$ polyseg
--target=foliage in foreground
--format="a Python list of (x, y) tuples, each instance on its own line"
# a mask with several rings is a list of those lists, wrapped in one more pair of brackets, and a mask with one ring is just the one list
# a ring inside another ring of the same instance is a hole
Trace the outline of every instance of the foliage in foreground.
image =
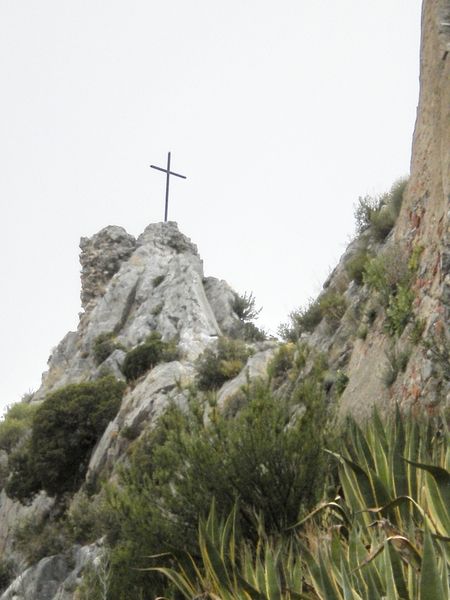
[(266, 386), (256, 386), (248, 390), (248, 404), (234, 419), (227, 419), (213, 407), (205, 414), (203, 405), (194, 398), (186, 415), (174, 405), (161, 417), (157, 426), (143, 441), (137, 443), (131, 459), (131, 467), (122, 474), (120, 485), (109, 490), (109, 501), (113, 526), (110, 530), (111, 600), (124, 600), (132, 597), (150, 599), (163, 592), (165, 585), (155, 574), (149, 583), (149, 575), (138, 570), (147, 566), (146, 556), (164, 551), (172, 551), (178, 555), (187, 548), (195, 557), (200, 551), (196, 534), (199, 516), (206, 516), (214, 499), (219, 517), (228, 515), (239, 498), (236, 516), (239, 526), (238, 538), (257, 541), (259, 525), (256, 515), (263, 514), (266, 530), (270, 533), (280, 532), (298, 519), (299, 511), (309, 510), (320, 497), (325, 475), (326, 456), (320, 450), (326, 435), (326, 412), (320, 397), (311, 397), (304, 416), (291, 423), (292, 406), (273, 398)]
[(126, 384), (111, 377), (106, 377), (90, 383), (71, 384), (52, 393), (37, 409), (32, 421), (31, 436), (11, 454), (9, 461), (11, 474), (6, 484), (6, 491), (9, 496), (24, 502), (41, 490), (45, 490), (50, 496), (60, 495), (69, 491), (75, 491), (83, 481), (91, 451), (102, 434), (108, 423), (116, 415)]
[(178, 359), (178, 354), (175, 342), (163, 342), (160, 334), (155, 331), (150, 334), (144, 342), (127, 353), (122, 367), (122, 371), (128, 381), (134, 381), (158, 364), (162, 362), (166, 362)]
[(199, 534), (200, 556), (175, 557), (174, 565), (155, 568), (168, 578), (184, 598), (219, 598), (223, 600), (258, 599), (362, 600), (384, 598), (395, 600), (449, 600), (450, 532), (450, 454), (447, 424), (441, 420), (419, 423), (411, 418), (403, 420), (398, 412), (392, 420), (384, 424), (376, 414), (363, 430), (351, 421), (341, 453), (333, 453), (339, 463), (341, 496), (321, 504), (309, 515), (278, 538), (270, 538), (262, 530), (258, 541), (252, 548), (236, 540), (233, 513), (225, 523), (217, 518), (214, 505), (207, 522), (201, 520)]

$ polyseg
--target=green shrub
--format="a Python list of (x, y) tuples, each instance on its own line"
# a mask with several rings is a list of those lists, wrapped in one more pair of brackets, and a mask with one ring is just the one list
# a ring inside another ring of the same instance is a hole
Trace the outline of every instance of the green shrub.
[(383, 381), (386, 387), (391, 387), (396, 380), (400, 372), (405, 372), (411, 355), (411, 348), (408, 348), (402, 351), (397, 351), (395, 347), (387, 354), (388, 364), (383, 375)]
[(154, 288), (158, 287), (165, 279), (165, 275), (161, 275), (155, 277), (152, 282)]
[(281, 324), (278, 330), (278, 334), (286, 341), (294, 342), (298, 340), (303, 333), (309, 333), (313, 331), (322, 320), (323, 316), (318, 300), (310, 300), (307, 306), (296, 310), (289, 314), (289, 323)]
[(368, 253), (367, 249), (360, 249), (346, 262), (345, 267), (347, 273), (350, 280), (355, 282), (358, 286), (363, 284), (363, 276), (365, 269), (367, 263), (370, 257)]
[(251, 353), (247, 346), (241, 340), (235, 340), (224, 337), (220, 337), (215, 348), (207, 348), (200, 356), (197, 360), (197, 386), (202, 390), (218, 389), (228, 380), (237, 376), (244, 366)]
[(414, 298), (413, 292), (407, 287), (400, 285), (397, 289), (395, 294), (391, 294), (389, 300), (389, 304), (386, 310), (386, 318), (385, 327), (390, 336), (400, 336), (407, 324), (411, 319), (413, 315), (412, 310), (412, 306)]
[(397, 289), (401, 285), (405, 286), (410, 284), (412, 275), (408, 267), (408, 260), (403, 246), (396, 246), (369, 260), (366, 266), (363, 276), (364, 283), (374, 290), (378, 292), (383, 306), (388, 306), (390, 297)]
[(338, 396), (342, 395), (342, 394), (346, 388), (349, 381), (349, 377), (342, 371), (338, 369), (335, 384), (335, 389)]
[(6, 491), (10, 497), (25, 501), (42, 489), (52, 496), (76, 490), (83, 480), (92, 450), (108, 424), (116, 415), (126, 385), (110, 376), (90, 383), (71, 384), (50, 394), (37, 410), (33, 420), (31, 436), (28, 442), (20, 447), (10, 456), (11, 475), (6, 486)]
[(267, 371), (270, 378), (278, 378), (286, 376), (289, 371), (294, 367), (294, 358), (296, 349), (296, 345), (290, 341), (289, 343), (283, 344), (278, 348), (275, 354), (269, 363)]
[(408, 262), (408, 268), (411, 273), (415, 273), (418, 271), (420, 264), (420, 259), (422, 254), (424, 250), (424, 246), (419, 244), (415, 244), (413, 248), (410, 255)]
[(323, 318), (325, 318), (328, 323), (333, 326), (337, 326), (341, 320), (347, 308), (347, 304), (345, 298), (341, 293), (331, 290), (329, 290), (318, 299), (319, 307)]
[(422, 340), (424, 331), (426, 327), (426, 319), (415, 318), (413, 324), (410, 335), (410, 340), (414, 345), (418, 345)]
[(329, 325), (336, 328), (346, 310), (347, 306), (346, 300), (342, 294), (334, 290), (330, 289), (323, 294), (316, 300), (310, 300), (307, 306), (292, 312), (289, 316), (289, 322), (281, 325), (278, 330), (278, 334), (286, 341), (290, 342), (294, 342), (298, 340), (303, 333), (312, 333), (319, 324), (325, 318)]
[(236, 294), (233, 305), (233, 310), (241, 321), (248, 322), (255, 320), (259, 315), (262, 309), (261, 308), (257, 309), (255, 305), (256, 301), (252, 293), (248, 294), (245, 291), (244, 295)]
[(72, 544), (79, 544), (84, 545), (89, 544), (101, 537), (103, 530), (108, 528), (108, 511), (103, 493), (96, 496), (90, 496), (84, 491), (78, 491), (73, 498), (65, 514), (65, 525), (67, 536)]
[(330, 502), (327, 497), (308, 515), (278, 537), (268, 536), (262, 522), (256, 544), (242, 543), (236, 535), (234, 511), (225, 519), (216, 513), (214, 503), (207, 521), (201, 519), (199, 527), (199, 553), (187, 558), (174, 553), (172, 564), (157, 569), (172, 581), (183, 598), (256, 598), (260, 600), (304, 598), (333, 600), (390, 598), (395, 599), (448, 600), (448, 576), (450, 521), (448, 494), (448, 429), (441, 418), (421, 424), (410, 417), (402, 418), (397, 410), (395, 419), (381, 420), (377, 412), (362, 428), (352, 421), (348, 423), (339, 453), (332, 453), (339, 465), (339, 483)]
[(392, 229), (399, 214), (407, 181), (403, 179), (394, 183), (389, 192), (376, 197), (365, 196), (358, 199), (358, 203), (355, 210), (355, 220), (357, 232), (360, 234), (367, 229), (370, 229), (371, 236), (377, 241), (383, 241)]
[(34, 517), (22, 519), (16, 527), (14, 531), (14, 542), (15, 546), (24, 556), (29, 566), (38, 562), (45, 557), (64, 552), (67, 548), (68, 542), (64, 521), (60, 519), (43, 518), (38, 520)]
[(379, 198), (375, 198), (367, 195), (366, 196), (358, 198), (358, 202), (355, 208), (354, 215), (357, 233), (361, 234), (364, 231), (369, 228), (372, 222), (372, 215), (377, 213), (380, 210), (381, 206)]
[(388, 206), (383, 206), (380, 210), (372, 215), (371, 222), (371, 226), (372, 234), (375, 240), (379, 241), (383, 241), (391, 231), (396, 221), (396, 217), (393, 213)]
[(0, 449), (9, 452), (22, 440), (31, 427), (32, 420), (37, 408), (37, 404), (29, 404), (21, 402), (11, 406), (4, 417), (0, 422)]
[(327, 435), (327, 413), (322, 402), (315, 397), (308, 399), (303, 416), (292, 421), (292, 408), (288, 403), (275, 399), (265, 386), (250, 386), (247, 405), (232, 419), (226, 419), (213, 408), (204, 418), (204, 406), (193, 398), (186, 414), (173, 405), (161, 418), (156, 427), (137, 443), (130, 459), (130, 468), (123, 472), (120, 483), (109, 491), (109, 501), (116, 520), (116, 542), (112, 541), (111, 562), (111, 600), (124, 600), (130, 598), (152, 598), (165, 592), (158, 580), (139, 570), (148, 566), (148, 555), (171, 550), (178, 554), (182, 550), (198, 553), (196, 530), (199, 516), (207, 516), (213, 497), (220, 517), (228, 514), (238, 499), (238, 527), (236, 534), (241, 538), (257, 540), (259, 525), (256, 515), (260, 512), (269, 533), (281, 532), (296, 520), (301, 506), (305, 509), (311, 506), (320, 494), (324, 482), (326, 455), (320, 449)]
[(122, 367), (122, 371), (128, 381), (134, 381), (161, 362), (166, 362), (177, 359), (178, 355), (175, 342), (162, 342), (161, 335), (157, 332), (152, 332), (148, 337), (144, 343), (139, 345), (131, 351), (127, 353)]
[(106, 332), (108, 333), (103, 333), (96, 337), (93, 343), (92, 350), (95, 362), (97, 366), (104, 362), (116, 349), (125, 349), (115, 338), (115, 334), (112, 332)]
[(235, 338), (239, 338), (249, 342), (253, 342), (264, 341), (267, 337), (266, 332), (255, 325), (252, 321), (257, 319), (262, 309), (257, 309), (255, 305), (255, 299), (252, 293), (248, 294), (245, 291), (244, 295), (236, 294), (233, 303), (233, 310), (240, 320), (240, 322), (233, 332), (230, 335)]

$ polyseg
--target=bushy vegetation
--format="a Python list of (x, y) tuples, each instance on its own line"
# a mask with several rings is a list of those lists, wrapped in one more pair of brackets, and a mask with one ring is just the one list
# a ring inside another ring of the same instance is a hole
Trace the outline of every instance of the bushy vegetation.
[(413, 318), (413, 306), (414, 294), (411, 288), (418, 266), (418, 258), (421, 254), (414, 249), (409, 258), (402, 247), (395, 247), (369, 260), (365, 268), (363, 276), (364, 282), (377, 293), (381, 304), (385, 309), (386, 318), (384, 327), (390, 336), (400, 336), (406, 326)]
[(367, 249), (364, 248), (357, 251), (345, 264), (345, 268), (350, 280), (355, 282), (358, 286), (363, 284), (363, 277), (365, 270), (367, 264), (370, 258), (370, 254), (368, 253)]
[(245, 322), (249, 322), (255, 320), (259, 315), (262, 309), (261, 308), (257, 309), (256, 306), (256, 300), (252, 293), (245, 292), (243, 295), (237, 293), (233, 304), (233, 309), (239, 319)]
[(359, 198), (355, 211), (355, 219), (357, 232), (360, 234), (368, 229), (372, 237), (377, 241), (383, 241), (391, 231), (395, 223), (401, 208), (403, 198), (403, 194), (407, 184), (407, 180), (400, 180), (394, 184), (389, 192), (376, 197), (367, 196)]
[(3, 418), (0, 422), (0, 449), (9, 452), (21, 441), (29, 430), (35, 413), (37, 408), (37, 404), (32, 404), (21, 402), (11, 406)]
[(236, 293), (233, 305), (233, 310), (240, 320), (240, 323), (232, 334), (233, 337), (242, 339), (249, 342), (254, 342), (263, 341), (267, 338), (265, 331), (257, 327), (253, 321), (257, 319), (262, 309), (260, 308), (256, 308), (256, 301), (252, 293), (245, 292), (243, 295)]
[(333, 289), (329, 289), (315, 300), (310, 300), (309, 304), (305, 307), (292, 312), (289, 316), (289, 322), (280, 326), (278, 332), (284, 340), (294, 342), (298, 340), (303, 333), (312, 333), (324, 318), (331, 328), (335, 328), (339, 325), (340, 321), (346, 310), (347, 304), (344, 295)]
[(218, 515), (213, 504), (209, 518), (200, 522), (199, 537), (200, 556), (174, 557), (174, 566), (154, 567), (171, 581), (183, 598), (248, 598), (290, 600), (295, 598), (337, 600), (376, 598), (431, 600), (448, 600), (449, 589), (448, 568), (450, 561), (450, 508), (449, 435), (446, 422), (441, 419), (420, 423), (411, 417), (403, 418), (398, 413), (383, 423), (376, 412), (363, 430), (351, 420), (347, 425), (340, 451), (333, 454), (339, 465), (339, 495), (318, 505), (312, 512), (279, 536), (269, 536), (261, 525), (257, 543), (252, 545), (239, 540), (235, 534), (235, 511), (225, 520)]
[(216, 346), (207, 348), (197, 360), (197, 384), (200, 390), (211, 390), (220, 388), (224, 383), (238, 375), (243, 368), (251, 352), (247, 345), (242, 341), (220, 336)]
[(134, 381), (158, 364), (162, 362), (167, 362), (179, 358), (175, 341), (167, 342), (162, 342), (161, 335), (157, 332), (152, 332), (147, 338), (144, 343), (139, 345), (127, 353), (122, 367), (122, 371), (128, 381)]
[(25, 502), (40, 490), (44, 490), (51, 496), (60, 495), (77, 489), (83, 480), (91, 452), (109, 422), (116, 415), (126, 385), (109, 376), (93, 382), (68, 385), (50, 394), (38, 408), (32, 420), (30, 437), (11, 454), (9, 463), (11, 474), (6, 485), (6, 490), (9, 496)]
[(93, 343), (92, 350), (94, 358), (96, 364), (99, 365), (105, 361), (116, 349), (125, 349), (121, 344), (117, 342), (114, 332), (105, 332), (96, 337)]
[(328, 433), (327, 427), (328, 419), (322, 396), (304, 397), (304, 412), (293, 420), (293, 405), (289, 402), (276, 400), (266, 386), (254, 385), (247, 388), (247, 404), (234, 419), (228, 419), (213, 407), (207, 408), (198, 396), (192, 396), (187, 413), (172, 405), (158, 422), (157, 427), (137, 442), (130, 457), (130, 468), (122, 472), (119, 486), (109, 488), (110, 524), (109, 530), (111, 577), (110, 600), (127, 600), (131, 597), (149, 599), (162, 592), (161, 580), (138, 570), (148, 564), (147, 555), (170, 550), (178, 554), (186, 548), (197, 556), (199, 549), (196, 535), (199, 516), (206, 516), (214, 498), (217, 512), (221, 516), (228, 514), (237, 501), (238, 539), (257, 540), (260, 523), (258, 515), (263, 515), (266, 530), (272, 533), (281, 532), (316, 502), (323, 488), (326, 474), (326, 455), (320, 450)]

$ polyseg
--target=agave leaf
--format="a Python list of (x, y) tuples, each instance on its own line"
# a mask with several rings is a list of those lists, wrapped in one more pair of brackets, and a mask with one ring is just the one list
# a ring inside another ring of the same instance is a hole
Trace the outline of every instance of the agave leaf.
[(384, 556), (384, 564), (385, 568), (384, 570), (386, 585), (386, 600), (399, 600), (399, 596), (397, 592), (397, 588), (395, 584), (394, 573), (392, 567), (391, 559), (389, 549), (388, 541), (386, 540), (384, 543), (384, 547), (385, 551)]
[(426, 464), (418, 462), (413, 461), (405, 458), (406, 462), (417, 468), (422, 469), (428, 472), (432, 475), (436, 482), (438, 486), (443, 499), (444, 503), (446, 507), (450, 507), (450, 473), (444, 468), (438, 466)]
[(370, 478), (366, 472), (356, 463), (340, 454), (330, 451), (326, 451), (331, 455), (338, 459), (345, 467), (349, 467), (354, 474), (355, 475), (358, 488), (365, 506), (370, 506), (378, 503), (374, 495), (374, 491), (372, 487)]
[(266, 595), (268, 600), (281, 600), (281, 586), (276, 566), (276, 559), (271, 548), (267, 544), (265, 554), (264, 576)]
[(349, 526), (351, 522), (350, 518), (345, 509), (336, 502), (324, 502), (317, 507), (307, 515), (295, 524), (287, 528), (287, 530), (296, 528), (300, 526), (309, 520), (313, 517), (326, 509), (334, 510)]
[(150, 571), (155, 571), (161, 573), (171, 581), (184, 597), (190, 600), (195, 597), (198, 593), (196, 588), (192, 586), (191, 582), (187, 580), (180, 574), (175, 570), (170, 568), (158, 567), (146, 569)]
[(399, 552), (395, 551), (392, 544), (388, 544), (389, 557), (391, 564), (396, 589), (399, 596), (401, 598), (404, 600), (409, 600), (410, 597), (408, 592), (406, 580), (405, 580), (401, 557), (403, 558), (401, 551)]
[(334, 577), (332, 577), (330, 566), (330, 563), (325, 563), (322, 555), (319, 551), (319, 559), (320, 577), (322, 585), (322, 592), (325, 600), (342, 600), (342, 596), (338, 590)]
[(378, 513), (382, 513), (391, 514), (393, 509), (399, 506), (411, 504), (415, 507), (421, 516), (424, 521), (427, 516), (425, 512), (421, 507), (412, 497), (408, 496), (400, 496), (395, 498), (383, 506), (378, 507), (368, 508), (360, 512)]
[(219, 587), (229, 590), (232, 588), (232, 584), (226, 565), (206, 531), (205, 524), (201, 522), (200, 527), (200, 535), (199, 544), (203, 562), (208, 576)]
[(438, 555), (434, 548), (430, 533), (429, 533), (428, 529), (425, 533), (424, 548), (419, 590), (419, 600), (447, 600), (448, 594), (448, 590), (444, 590), (438, 568)]
[(342, 582), (343, 596), (344, 600), (363, 600), (359, 594), (355, 590), (351, 583), (349, 575), (345, 561), (342, 558), (340, 569), (342, 576)]
[(410, 564), (420, 565), (421, 561), (421, 557), (419, 553), (412, 543), (405, 536), (399, 535), (391, 535), (384, 540), (382, 544), (377, 547), (353, 570), (355, 571), (360, 569), (374, 560), (385, 548), (388, 543), (393, 545), (395, 549), (399, 552), (403, 559)]

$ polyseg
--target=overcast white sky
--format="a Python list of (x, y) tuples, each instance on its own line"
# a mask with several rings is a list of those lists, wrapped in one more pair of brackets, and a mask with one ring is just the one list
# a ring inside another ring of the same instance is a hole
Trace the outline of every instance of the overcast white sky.
[(38, 387), (50, 351), (68, 331), (77, 327), (79, 307), (79, 236), (90, 236), (108, 224), (123, 225), (133, 236), (163, 217), (164, 176), (149, 167), (150, 163), (164, 165), (168, 151), (172, 150), (172, 168), (189, 179), (172, 181), (169, 217), (198, 245), (207, 273), (227, 280), (238, 292), (253, 291), (262, 310), (259, 324), (274, 332), (290, 311), (315, 294), (344, 249), (353, 230), (353, 206), (359, 195), (386, 190), (397, 177), (407, 174), (418, 93), (420, 0), (171, 0), (0, 0), (0, 196), (3, 230), (0, 240), (0, 327), (1, 343), (0, 406), (19, 400), (22, 394)]

